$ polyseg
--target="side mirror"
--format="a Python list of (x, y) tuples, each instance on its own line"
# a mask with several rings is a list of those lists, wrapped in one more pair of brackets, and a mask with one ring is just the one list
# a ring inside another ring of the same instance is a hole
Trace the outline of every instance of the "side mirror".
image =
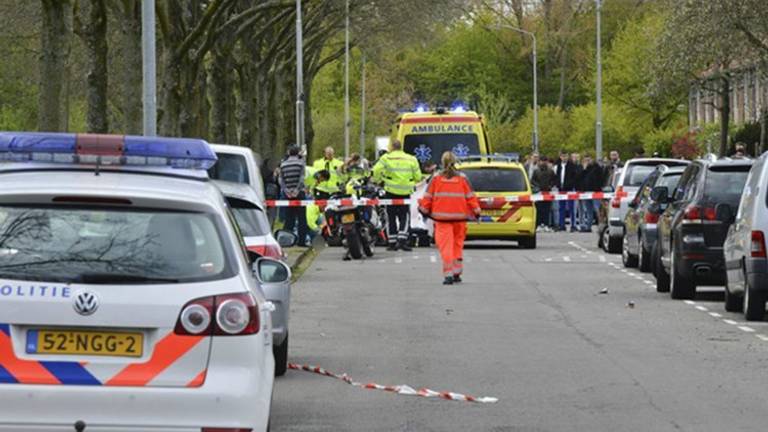
[(733, 222), (735, 218), (732, 207), (728, 204), (724, 203), (721, 203), (716, 205), (715, 209), (716, 219), (721, 222), (729, 224)]
[(610, 193), (614, 192), (614, 190), (613, 186), (607, 185), (609, 186), (605, 186), (602, 188), (602, 192), (606, 193)]
[(650, 195), (651, 199), (661, 204), (665, 204), (669, 202), (669, 191), (668, 187), (664, 186), (655, 186), (652, 190)]
[(287, 248), (295, 246), (298, 242), (298, 236), (291, 232), (286, 230), (279, 230), (274, 233), (274, 236), (281, 248)]
[(254, 274), (258, 281), (262, 283), (284, 283), (291, 279), (291, 271), (287, 264), (280, 261), (269, 258), (260, 258), (253, 264), (252, 269)]

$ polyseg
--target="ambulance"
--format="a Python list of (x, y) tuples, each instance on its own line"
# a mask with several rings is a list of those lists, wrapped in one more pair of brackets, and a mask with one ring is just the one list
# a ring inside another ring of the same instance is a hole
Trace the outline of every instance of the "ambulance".
[(490, 154), (490, 145), (488, 139), (486, 126), (482, 116), (461, 106), (455, 106), (451, 109), (441, 108), (430, 110), (423, 106), (418, 106), (414, 112), (403, 113), (398, 116), (392, 128), (392, 138), (402, 142), (404, 151), (414, 155), (422, 165), (433, 163), (439, 165), (442, 154), (446, 151), (452, 151), (456, 156), (461, 157)]

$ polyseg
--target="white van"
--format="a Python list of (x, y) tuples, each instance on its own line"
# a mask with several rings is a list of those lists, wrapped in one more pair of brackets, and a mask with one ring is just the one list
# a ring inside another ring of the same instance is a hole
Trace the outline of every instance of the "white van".
[(210, 144), (218, 159), (215, 165), (208, 170), (208, 174), (211, 179), (251, 185), (250, 186), (256, 191), (262, 205), (265, 201), (265, 192), (260, 168), (261, 166), (261, 157), (249, 148), (241, 146), (217, 144)]
[(724, 256), (727, 278), (725, 293), (725, 309), (734, 312), (742, 311), (748, 321), (762, 320), (766, 312), (766, 301), (768, 301), (768, 260), (766, 256), (766, 244), (765, 237), (768, 232), (768, 198), (766, 184), (768, 180), (768, 153), (764, 153), (754, 164), (747, 179), (738, 209), (718, 207), (718, 214), (724, 218), (730, 216), (734, 221), (729, 230), (724, 245)]

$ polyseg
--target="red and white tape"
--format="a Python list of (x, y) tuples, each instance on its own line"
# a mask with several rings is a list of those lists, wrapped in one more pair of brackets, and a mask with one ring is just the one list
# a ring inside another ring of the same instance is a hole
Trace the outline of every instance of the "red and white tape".
[[(479, 198), (482, 203), (502, 204), (509, 202), (575, 201), (582, 200), (607, 200), (616, 197), (625, 197), (629, 195), (625, 192), (614, 193), (598, 192), (563, 192), (561, 193), (543, 193)], [(325, 205), (347, 206), (370, 205), (411, 205), (411, 199), (380, 199), (358, 198), (344, 198), (342, 199), (316, 200), (267, 200), (265, 204), (269, 207), (305, 207), (310, 205), (327, 206)]]
[(339, 375), (318, 366), (306, 365), (298, 365), (293, 363), (289, 363), (288, 368), (294, 370), (309, 372), (336, 379), (343, 381), (353, 386), (366, 389), (386, 391), (402, 395), (423, 397), (426, 398), (438, 398), (447, 400), (477, 403), (494, 403), (498, 402), (498, 398), (492, 397), (476, 397), (454, 392), (440, 392), (424, 388), (416, 389), (406, 385), (401, 385), (387, 386), (374, 383), (361, 383), (353, 381), (347, 374)]

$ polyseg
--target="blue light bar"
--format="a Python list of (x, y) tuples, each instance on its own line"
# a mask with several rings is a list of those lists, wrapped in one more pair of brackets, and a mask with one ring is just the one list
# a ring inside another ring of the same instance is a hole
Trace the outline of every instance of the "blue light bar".
[(422, 104), (416, 104), (414, 111), (417, 113), (424, 113), (428, 111), (429, 109), (428, 105), (424, 103), (420, 103)]
[(450, 112), (455, 113), (464, 113), (468, 110), (466, 106), (463, 102), (455, 102), (451, 107)]
[(82, 164), (92, 165), (157, 166), (186, 169), (206, 170), (213, 166), (217, 159), (215, 154), (206, 141), (198, 139), (133, 136), (22, 132), (0, 132), (0, 161)]

